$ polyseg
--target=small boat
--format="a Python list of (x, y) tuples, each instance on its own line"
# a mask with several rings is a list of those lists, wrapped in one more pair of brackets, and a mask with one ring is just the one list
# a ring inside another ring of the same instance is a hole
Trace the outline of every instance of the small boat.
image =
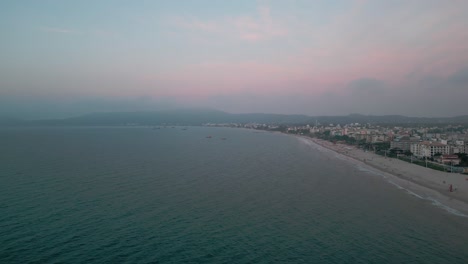
[(221, 140), (226, 140), (228, 138), (221, 138)]
[(205, 138), (212, 138), (212, 136), (208, 136)]

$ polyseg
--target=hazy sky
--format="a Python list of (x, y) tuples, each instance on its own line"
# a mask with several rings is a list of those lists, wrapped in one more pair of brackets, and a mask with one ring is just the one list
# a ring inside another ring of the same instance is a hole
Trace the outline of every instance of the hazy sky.
[(0, 2), (0, 114), (30, 117), (64, 116), (97, 111), (125, 111), (191, 107), (205, 107), (234, 112), (302, 113), (312, 115), (330, 115), (354, 113), (373, 114), (402, 114), (412, 116), (450, 116), (468, 114), (468, 0), (374, 0), (345, 0), (212, 1), (192, 0), (142, 1), (114, 0), (110, 1), (23, 0)]

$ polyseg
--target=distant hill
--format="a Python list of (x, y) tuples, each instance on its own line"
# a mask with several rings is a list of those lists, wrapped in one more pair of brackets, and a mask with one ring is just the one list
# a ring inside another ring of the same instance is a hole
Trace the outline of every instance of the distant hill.
[(35, 121), (33, 122), (37, 124), (52, 125), (120, 125), (129, 124), (152, 125), (199, 125), (207, 123), (247, 123), (251, 122), (262, 123), (276, 123), (287, 124), (308, 122), (312, 118), (304, 115), (257, 114), (233, 114), (215, 110), (183, 109), (185, 110), (158, 111), (148, 112), (121, 112), (99, 113), (94, 113), (72, 118)]
[(270, 114), (257, 113), (245, 114), (233, 114), (221, 111), (206, 109), (184, 109), (180, 110), (161, 111), (143, 112), (112, 112), (94, 113), (76, 117), (61, 119), (38, 120), (32, 121), (25, 121), (4, 118), (0, 120), (0, 125), (65, 125), (69, 126), (112, 125), (126, 125), (130, 124), (145, 125), (199, 125), (207, 123), (256, 123), (279, 124), (309, 124), (313, 125), (316, 121), (322, 124), (343, 124), (356, 123), (387, 124), (403, 125), (408, 124), (468, 124), (468, 115), (463, 116), (440, 118), (414, 117), (410, 117), (398, 115), (387, 115), (381, 116), (354, 114), (343, 116), (318, 116)]
[(400, 125), (409, 124), (468, 124), (468, 115), (463, 116), (451, 117), (438, 117), (434, 118), (424, 117), (410, 117), (399, 115), (386, 115), (378, 116), (370, 115), (353, 114), (345, 116), (328, 116), (316, 117), (323, 122), (328, 123), (337, 123), (341, 124), (352, 123), (360, 123), (383, 124), (402, 124)]

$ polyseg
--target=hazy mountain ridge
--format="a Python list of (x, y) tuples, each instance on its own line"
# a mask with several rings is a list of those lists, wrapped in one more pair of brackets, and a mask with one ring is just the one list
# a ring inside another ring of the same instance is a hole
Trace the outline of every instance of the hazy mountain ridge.
[(241, 114), (234, 114), (216, 110), (199, 109), (184, 109), (180, 110), (157, 111), (145, 112), (107, 112), (93, 113), (81, 116), (69, 118), (27, 121), (21, 120), (4, 118), (0, 119), (0, 125), (75, 125), (79, 126), (96, 125), (126, 125), (130, 124), (147, 125), (201, 125), (207, 123), (257, 123), (280, 124), (308, 124), (312, 125), (316, 123), (327, 124), (369, 123), (378, 124), (468, 124), (468, 115), (452, 117), (437, 117), (433, 118), (425, 117), (410, 117), (399, 115), (381, 115), (383, 116), (372, 115), (352, 114), (344, 116), (319, 116), (295, 115), (257, 113)]

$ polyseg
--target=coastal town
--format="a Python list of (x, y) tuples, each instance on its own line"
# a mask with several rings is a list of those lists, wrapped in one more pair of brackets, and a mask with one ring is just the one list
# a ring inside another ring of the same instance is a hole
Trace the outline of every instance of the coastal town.
[(233, 123), (208, 123), (203, 126), (216, 127), (222, 127), (243, 128), (280, 133), (287, 135), (295, 136), (299, 141), (332, 157), (336, 157), (347, 160), (358, 168), (362, 167), (366, 170), (382, 176), (382, 178), (401, 189), (407, 190), (412, 193), (417, 193), (417, 197), (437, 200), (442, 204), (448, 205), (468, 216), (468, 162), (467, 158), (468, 142), (468, 126), (457, 124), (433, 125), (423, 125), (415, 124), (409, 125), (369, 124), (354, 123), (344, 124), (321, 124), (317, 122), (313, 125), (308, 124), (294, 125), (250, 123), (243, 124)]
[(221, 124), (204, 124), (208, 126), (239, 127), (261, 130), (274, 131), (278, 131), (289, 134), (295, 134), (322, 140), (337, 144), (354, 146), (359, 149), (381, 155), (390, 158), (396, 158), (405, 161), (441, 171), (461, 173), (468, 173), (468, 125), (453, 125), (423, 126), (419, 125), (403, 126), (380, 125), (353, 123), (343, 125), (337, 124), (321, 124), (317, 123), (313, 125), (308, 124), (302, 125), (285, 125), (252, 123), (242, 124), (231, 123)]

